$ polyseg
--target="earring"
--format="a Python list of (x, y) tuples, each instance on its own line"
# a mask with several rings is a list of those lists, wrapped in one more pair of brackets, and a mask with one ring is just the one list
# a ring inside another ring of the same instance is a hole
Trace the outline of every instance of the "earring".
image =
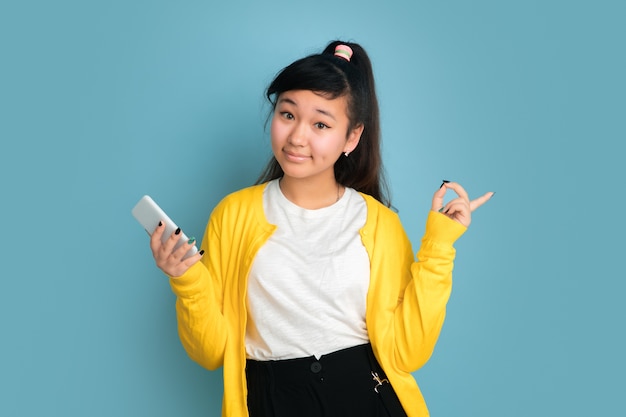
[(344, 152), (345, 157), (348, 157), (350, 153), (351, 152), (348, 151)]

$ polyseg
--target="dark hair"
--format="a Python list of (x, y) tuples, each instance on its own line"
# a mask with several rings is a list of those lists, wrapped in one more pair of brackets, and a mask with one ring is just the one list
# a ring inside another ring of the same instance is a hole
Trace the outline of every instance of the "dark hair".
[[(296, 61), (282, 70), (267, 88), (266, 95), (274, 111), (277, 100), (281, 93), (292, 90), (310, 90), (332, 99), (343, 96), (347, 96), (349, 125), (348, 132), (360, 125), (364, 126), (359, 145), (346, 157), (342, 155), (334, 165), (335, 178), (341, 184), (372, 196), (385, 205), (390, 206), (388, 187), (384, 178), (380, 145), (380, 127), (378, 101), (375, 90), (374, 78), (370, 60), (364, 49), (356, 43), (333, 41), (319, 54), (311, 55)], [(283, 177), (283, 170), (273, 156), (257, 181), (257, 184)], [(349, 63), (346, 59), (334, 55), (335, 47), (340, 44), (347, 45), (354, 51)]]

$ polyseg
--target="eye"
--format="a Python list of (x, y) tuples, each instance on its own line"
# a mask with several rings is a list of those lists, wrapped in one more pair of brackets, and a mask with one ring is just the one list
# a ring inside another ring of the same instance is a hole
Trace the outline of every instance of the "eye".
[(318, 122), (314, 124), (315, 127), (321, 130), (329, 128), (329, 126), (321, 122)]
[(294, 118), (293, 114), (292, 114), (289, 112), (284, 111), (279, 114), (284, 118), (288, 120), (293, 120)]

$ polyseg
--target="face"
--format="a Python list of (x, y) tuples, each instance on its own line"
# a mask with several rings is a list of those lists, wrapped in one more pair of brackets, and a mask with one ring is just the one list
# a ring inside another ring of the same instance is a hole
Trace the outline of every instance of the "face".
[(347, 114), (347, 99), (343, 97), (329, 99), (308, 90), (293, 90), (279, 94), (271, 124), (271, 142), (274, 155), (283, 170), (285, 178), (335, 180), (333, 166), (343, 152), (351, 152), (358, 144), (363, 129), (362, 125), (348, 132), (349, 122)]

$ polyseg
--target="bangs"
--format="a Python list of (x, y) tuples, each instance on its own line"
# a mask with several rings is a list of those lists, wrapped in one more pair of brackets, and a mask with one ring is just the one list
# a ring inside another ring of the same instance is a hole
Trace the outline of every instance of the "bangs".
[(295, 90), (310, 90), (323, 97), (333, 99), (348, 94), (350, 90), (348, 81), (346, 78), (342, 69), (338, 67), (337, 58), (325, 55), (313, 55), (297, 61), (282, 70), (267, 89), (267, 98), (274, 106), (278, 95), (286, 91)]

